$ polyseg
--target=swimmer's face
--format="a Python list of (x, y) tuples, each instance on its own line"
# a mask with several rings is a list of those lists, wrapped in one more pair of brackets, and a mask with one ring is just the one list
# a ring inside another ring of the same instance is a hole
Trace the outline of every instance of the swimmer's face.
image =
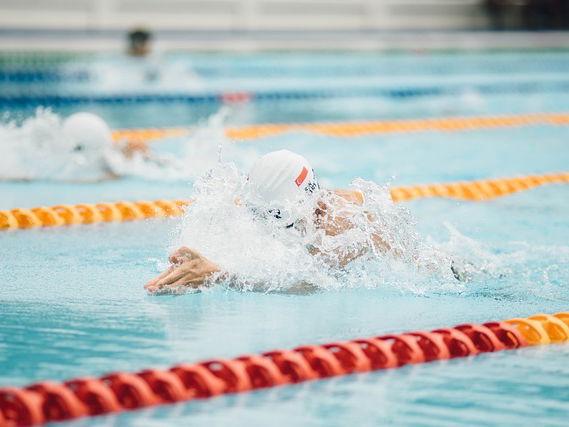
[(72, 145), (71, 152), (79, 154), (98, 154), (102, 153), (105, 149), (111, 145), (108, 141), (104, 140), (96, 139), (83, 138), (71, 141)]
[(148, 43), (146, 42), (138, 42), (140, 43), (135, 43), (130, 47), (129, 52), (132, 56), (145, 56), (149, 54), (150, 52), (150, 47)]
[(274, 223), (278, 227), (289, 228), (293, 228), (306, 222), (307, 218), (311, 217), (314, 212), (313, 198), (312, 195), (306, 195), (306, 197), (292, 202), (286, 201), (283, 203), (261, 204), (249, 204), (248, 208), (255, 218)]
[(73, 148), (72, 151), (76, 153), (80, 153), (84, 151), (85, 149), (85, 145), (81, 143), (77, 143)]
[(100, 154), (108, 147), (112, 144), (112, 136), (111, 131), (107, 124), (99, 117), (90, 113), (76, 113), (67, 118), (63, 124), (62, 130), (70, 151), (74, 154), (88, 155), (91, 156)]

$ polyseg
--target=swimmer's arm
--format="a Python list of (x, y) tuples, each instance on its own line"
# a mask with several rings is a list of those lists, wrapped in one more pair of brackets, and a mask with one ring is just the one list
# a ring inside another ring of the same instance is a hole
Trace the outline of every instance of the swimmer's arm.
[(239, 280), (229, 275), (225, 275), (224, 280), (227, 285), (236, 289), (243, 289), (244, 286), (254, 292), (267, 293), (266, 292), (296, 295), (307, 295), (316, 292), (319, 288), (314, 284), (307, 281), (300, 281), (286, 287), (272, 288), (270, 282), (262, 281), (255, 282)]
[(119, 143), (120, 149), (122, 153), (125, 157), (131, 159), (136, 153), (141, 154), (145, 158), (149, 158), (151, 155), (148, 146), (148, 144), (144, 141), (132, 139), (133, 140), (127, 140), (123, 142)]
[(184, 289), (196, 289), (205, 286), (210, 286), (223, 279), (224, 274), (216, 264), (197, 252), (187, 247), (181, 247), (169, 257), (170, 267), (165, 271), (154, 279), (150, 281), (145, 285), (145, 289), (151, 294), (172, 293), (179, 292)]
[(317, 248), (313, 247), (309, 247), (309, 253), (314, 256), (319, 256), (326, 264), (330, 266), (343, 268), (354, 260), (360, 257), (368, 252), (368, 246), (367, 245), (363, 246), (346, 249), (337, 249), (331, 252), (324, 252)]
[[(151, 294), (164, 294), (179, 293), (188, 289), (197, 289), (206, 286), (211, 286), (223, 282), (231, 283), (234, 279), (228, 273), (224, 272), (215, 264), (199, 253), (187, 247), (181, 247), (171, 255), (169, 259), (171, 264), (169, 268), (157, 277), (146, 284), (145, 289)], [(316, 286), (308, 282), (302, 281), (282, 291), (283, 293), (294, 294), (306, 294), (311, 293), (317, 290)], [(258, 290), (265, 293), (269, 287), (267, 283), (251, 283), (252, 290)]]
[[(333, 216), (327, 215), (328, 207), (323, 204), (319, 204), (319, 209), (320, 223), (326, 234), (330, 236), (340, 235), (353, 228), (350, 210), (343, 209), (351, 204), (361, 206), (364, 202), (364, 196), (362, 192), (358, 191), (336, 190), (333, 192), (337, 197), (334, 212), (345, 212), (345, 214), (336, 214)], [(372, 248), (376, 251), (384, 254), (389, 252), (393, 252), (391, 247), (377, 231), (370, 236), (370, 241), (348, 248), (344, 248), (333, 251), (333, 253), (325, 253), (311, 247), (310, 252), (314, 255), (319, 254), (328, 265), (336, 265), (342, 268), (351, 262), (367, 253)], [(372, 223), (376, 221), (376, 217), (371, 213), (366, 213), (368, 222)]]

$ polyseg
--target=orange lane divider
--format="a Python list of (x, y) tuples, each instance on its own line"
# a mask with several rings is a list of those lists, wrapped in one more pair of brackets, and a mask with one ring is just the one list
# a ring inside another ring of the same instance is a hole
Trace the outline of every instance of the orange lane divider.
[(136, 373), (114, 372), (98, 378), (88, 377), (75, 378), (61, 383), (49, 381), (41, 382), (24, 387), (0, 387), (0, 427), (28, 426), (121, 412), (159, 405), (205, 398), (357, 373), (396, 368), (408, 365), (473, 356), (483, 353), (516, 349), (527, 346), (567, 342), (569, 338), (569, 311), (552, 315), (538, 314), (533, 316), (480, 324), (463, 324), (450, 328), (385, 335), (318, 345), (303, 345), (290, 350), (275, 350), (256, 355), (246, 355), (230, 359), (213, 359), (192, 364), (180, 364), (167, 369), (147, 369)]
[(395, 187), (391, 189), (391, 195), (393, 200), (398, 202), (412, 200), (420, 198), (438, 197), (449, 198), (472, 201), (481, 201), (494, 199), (518, 192), (535, 188), (547, 184), (569, 183), (569, 172), (558, 173), (510, 178), (504, 178), (440, 184), (431, 184), (401, 187)]
[(19, 208), (6, 211), (0, 211), (0, 230), (21, 229), (40, 227), (49, 227), (80, 224), (89, 224), (101, 222), (121, 222), (139, 220), (151, 218), (180, 216), (189, 202), (184, 200), (158, 200), (154, 201), (143, 201), (129, 202), (125, 201), (106, 203), (67, 205), (60, 205), (49, 207), (40, 207), (28, 209)]
[[(185, 207), (192, 202), (188, 200), (158, 200), (129, 202), (125, 201), (106, 203), (67, 205), (61, 205), (49, 207), (39, 207), (27, 209), (21, 208), (0, 211), (0, 230), (26, 229), (40, 227), (50, 227), (80, 224), (88, 224), (104, 222), (122, 222), (161, 217), (179, 216), (183, 214)], [(552, 174), (464, 182), (395, 187), (390, 190), (392, 199), (396, 202), (408, 201), (421, 198), (441, 197), (472, 201), (483, 201), (505, 196), (517, 192), (528, 190), (546, 184), (569, 183), (569, 172)]]
[(184, 136), (191, 133), (191, 129), (187, 128), (173, 128), (155, 129), (150, 128), (146, 129), (121, 129), (113, 131), (113, 138), (116, 142), (125, 140), (146, 142), (164, 138)]
[[(442, 118), (381, 121), (349, 122), (261, 124), (225, 129), (226, 136), (231, 139), (240, 140), (248, 140), (278, 135), (286, 132), (299, 131), (337, 137), (354, 137), (372, 134), (435, 131), (462, 131), (495, 128), (537, 125), (569, 125), (569, 113), (540, 113), (536, 114), (529, 114), (505, 116), (477, 117), (456, 117)], [(118, 130), (113, 133), (115, 140), (124, 140), (149, 141), (169, 137), (185, 136), (191, 133), (191, 128), (166, 128), (164, 129), (128, 129)]]

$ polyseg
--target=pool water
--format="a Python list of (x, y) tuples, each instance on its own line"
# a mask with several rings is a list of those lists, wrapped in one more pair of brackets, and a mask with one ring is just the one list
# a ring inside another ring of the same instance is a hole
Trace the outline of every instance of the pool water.
[[(470, 283), (452, 288), (422, 283), (369, 284), (301, 295), (239, 291), (221, 287), (195, 294), (156, 297), (145, 294), (142, 284), (156, 275), (177, 237), (180, 219), (161, 220), (1, 233), (0, 240), (0, 385), (24, 385), (35, 381), (168, 366), (178, 363), (359, 337), (568, 310), (569, 299), (569, 186), (551, 185), (481, 204), (431, 198), (404, 204), (416, 220), (419, 233), (444, 248), (496, 269), (500, 274), (480, 274)], [(553, 345), (355, 376), (67, 423), (73, 425), (345, 425), (452, 426), (489, 425), (565, 426), (569, 415), (569, 346)], [(166, 69), (191, 70), (192, 82), (158, 81), (156, 89), (134, 81), (128, 93), (246, 90), (360, 86), (460, 85), (463, 95), (384, 98), (278, 99), (235, 106), (227, 124), (274, 122), (379, 119), (569, 111), (569, 99), (564, 91), (538, 90), (545, 82), (563, 82), (569, 65), (568, 52), (529, 52), (363, 55), (249, 54), (244, 56), (206, 55), (165, 57)], [(569, 165), (568, 126), (528, 126), (487, 130), (385, 134), (345, 139), (295, 132), (236, 145), (226, 156), (245, 170), (258, 154), (285, 147), (310, 158), (326, 187), (347, 187), (355, 176), (391, 185), (455, 181), (565, 171)], [(83, 184), (52, 182), (0, 182), (0, 209), (80, 202), (192, 197), (192, 183), (186, 179), (173, 182), (132, 177), (110, 182)], [(103, 105), (96, 102), (81, 105), (61, 104), (54, 112), (64, 115), (81, 109), (99, 113), (116, 128), (204, 124), (204, 119), (218, 110), (219, 104), (193, 105), (160, 102)], [(101, 90), (98, 78), (66, 81), (69, 73), (135, 67), (116, 58), (70, 58), (23, 65), (34, 70), (56, 70), (63, 76), (60, 81), (3, 82), (1, 88), (16, 93), (91, 94)], [(500, 83), (519, 78), (536, 86), (532, 93), (476, 92), (472, 88), (475, 82)], [(0, 108), (19, 118), (32, 115), (36, 105), (10, 104), (4, 97)], [(177, 138), (155, 144), (152, 149), (174, 152), (200, 141)], [(17, 60), (4, 60), (0, 70), (17, 70)], [(107, 93), (127, 93), (126, 89), (106, 85)]]

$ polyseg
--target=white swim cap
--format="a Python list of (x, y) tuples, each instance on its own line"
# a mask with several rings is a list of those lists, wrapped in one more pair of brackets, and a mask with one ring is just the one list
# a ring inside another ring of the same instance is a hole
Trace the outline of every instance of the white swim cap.
[(287, 150), (281, 150), (269, 153), (259, 158), (254, 164), (249, 174), (249, 183), (258, 196), (269, 206), (280, 208), (285, 208), (304, 199), (317, 190), (319, 186), (312, 167), (304, 157)]
[(112, 144), (112, 135), (111, 130), (105, 121), (95, 114), (84, 112), (73, 114), (64, 120), (62, 130), (64, 135), (72, 145), (72, 149), (77, 151), (101, 149)]

